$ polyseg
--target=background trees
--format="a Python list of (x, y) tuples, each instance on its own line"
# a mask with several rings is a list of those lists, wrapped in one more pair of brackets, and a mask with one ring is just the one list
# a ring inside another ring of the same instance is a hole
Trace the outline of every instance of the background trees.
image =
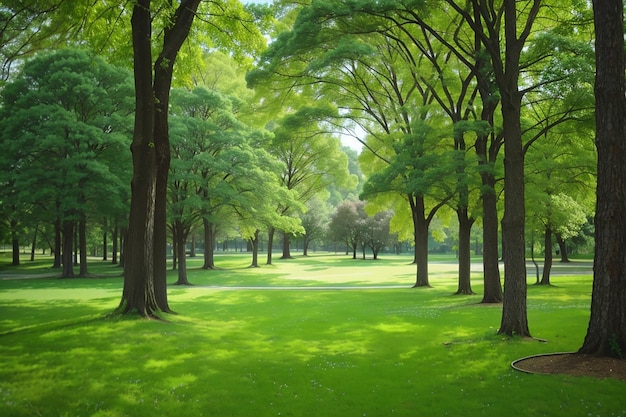
[[(283, 257), (290, 257), (289, 236), (301, 232), (308, 243), (324, 221), (309, 211), (321, 209), (313, 200), (325, 200), (338, 207), (341, 197), (361, 195), (371, 212), (392, 209), (391, 229), (403, 237), (413, 234), (418, 286), (428, 286), (428, 229), (440, 209), (451, 206), (458, 215), (459, 292), (471, 294), (469, 237), (475, 221), (483, 225), (484, 302), (501, 302), (502, 294), (498, 264), (498, 224), (502, 218), (506, 288), (500, 333), (530, 335), (526, 320), (525, 224), (536, 221), (544, 234), (544, 283), (548, 283), (553, 233), (561, 243), (580, 225), (594, 182), (590, 113), (593, 106), (589, 76), (593, 70), (588, 4), (578, 2), (450, 0), (425, 7), (422, 1), (346, 1), (316, 0), (304, 5), (277, 3), (272, 19), (263, 6), (244, 7), (237, 1), (202, 2), (189, 0), (175, 4), (144, 0), (122, 10), (105, 3), (77, 3), (74, 11), (62, 0), (36, 2), (24, 8), (2, 7), (7, 22), (0, 32), (6, 79), (14, 76), (21, 55), (57, 43), (80, 41), (115, 62), (131, 63), (128, 41), (117, 50), (107, 42), (134, 37), (136, 88), (133, 195), (130, 222), (130, 256), (121, 308), (149, 316), (168, 309), (165, 287), (165, 221), (169, 220), (184, 262), (185, 236), (202, 221), (205, 232), (205, 268), (213, 268), (211, 254), (222, 223), (258, 243), (259, 233), (284, 232)], [(16, 147), (4, 163), (16, 168), (3, 173), (6, 190), (1, 203), (17, 249), (22, 225), (37, 221), (35, 199), (66, 212), (57, 221), (59, 229), (86, 221), (78, 207), (68, 211), (48, 190), (58, 187), (53, 181), (30, 202), (13, 193), (19, 172), (26, 168)], [(364, 147), (359, 160), (368, 180), (364, 188), (338, 192), (354, 183), (346, 168), (356, 159), (340, 148), (338, 134), (355, 136)], [(90, 206), (96, 192), (86, 185), (72, 191), (79, 207), (99, 216), (119, 214), (119, 209)], [(242, 92), (240, 73), (256, 65), (247, 78), (257, 95)], [(184, 86), (178, 103), (168, 101), (171, 85)], [(369, 239), (344, 236), (354, 252)], [(267, 38), (273, 43), (263, 56), (250, 52), (262, 49)], [(42, 33), (54, 34), (60, 26), (67, 30), (45, 40)], [(62, 10), (68, 13), (68, 22), (57, 21)], [(170, 164), (170, 151), (181, 157)], [(221, 55), (214, 51), (225, 46), (228, 53)], [(125, 201), (128, 190), (116, 190)], [(164, 203), (169, 191), (170, 208)], [(172, 121), (172, 144), (168, 135)], [(348, 210), (361, 216), (359, 208)]]
[[(12, 212), (30, 216), (33, 223), (44, 222), (54, 224), (63, 237), (63, 276), (74, 276), (72, 255), (76, 230), (80, 241), (81, 266), (79, 275), (85, 276), (87, 272), (86, 224), (88, 219), (95, 220), (113, 213), (112, 206), (101, 202), (124, 200), (124, 177), (119, 176), (119, 169), (115, 166), (129, 161), (126, 157), (132, 111), (132, 86), (127, 72), (108, 65), (102, 59), (84, 51), (65, 49), (57, 52), (41, 55), (25, 64), (21, 74), (3, 90), (1, 137), (5, 151), (2, 170), (8, 199), (3, 199), (3, 204), (21, 204), (23, 208)], [(18, 227), (20, 221), (11, 216), (14, 227)]]

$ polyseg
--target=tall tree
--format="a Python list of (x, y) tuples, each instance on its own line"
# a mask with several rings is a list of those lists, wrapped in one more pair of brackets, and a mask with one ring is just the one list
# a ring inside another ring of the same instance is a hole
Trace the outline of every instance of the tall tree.
[(74, 230), (79, 230), (81, 259), (80, 275), (87, 275), (85, 228), (88, 216), (101, 214), (99, 205), (92, 203), (120, 193), (120, 179), (113, 173), (115, 164), (124, 162), (123, 154), (128, 138), (130, 115), (132, 111), (132, 87), (129, 74), (105, 63), (102, 59), (84, 51), (64, 49), (50, 54), (42, 54), (27, 63), (15, 81), (7, 85), (3, 93), (3, 117), (0, 129), (7, 172), (11, 174), (11, 183), (21, 202), (33, 206), (30, 210), (53, 214), (47, 220), (63, 229), (63, 276), (74, 276), (71, 258), (74, 240)]
[[(273, 131), (274, 137), (270, 146), (271, 151), (282, 163), (282, 168), (279, 175), (281, 186), (293, 192), (296, 197), (296, 204), (285, 201), (279, 201), (276, 210), (282, 216), (295, 216), (304, 210), (307, 202), (326, 191), (330, 185), (342, 186), (346, 187), (357, 182), (356, 178), (348, 172), (348, 156), (341, 150), (339, 139), (329, 134), (323, 126), (325, 120), (336, 114), (336, 110), (331, 107), (320, 106), (316, 107), (303, 105), (295, 112), (286, 115), (279, 121), (279, 125)], [(291, 258), (290, 243), (291, 231), (283, 230), (283, 259)], [(274, 227), (270, 225), (269, 231), (267, 264), (272, 264), (272, 242)], [(304, 98), (299, 96), (298, 101)]]
[(175, 61), (179, 51), (190, 31), (200, 0), (184, 0), (174, 9), (164, 28), (162, 43), (156, 58), (153, 62), (153, 14), (158, 7), (149, 0), (138, 0), (134, 5), (131, 19), (136, 101), (135, 126), (131, 148), (133, 155), (133, 170), (131, 204), (124, 276), (124, 287), (118, 311), (123, 314), (134, 311), (143, 316), (154, 316), (159, 312), (170, 312), (166, 288), (166, 206), (167, 184), (170, 161), (169, 126), (168, 121), (169, 99)]
[(596, 75), (595, 86), (596, 108), (596, 143), (598, 155), (598, 172), (595, 228), (594, 278), (590, 318), (586, 336), (579, 353), (603, 355), (623, 358), (626, 351), (626, 249), (626, 188), (623, 183), (626, 176), (626, 86), (624, 73), (626, 66), (624, 46), (624, 3), (620, 0), (593, 0), (596, 37), (595, 47), (596, 55)]

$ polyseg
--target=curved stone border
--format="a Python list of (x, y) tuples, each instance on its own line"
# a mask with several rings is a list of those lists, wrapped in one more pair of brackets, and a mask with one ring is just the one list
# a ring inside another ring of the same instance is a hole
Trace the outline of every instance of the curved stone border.
[(533, 374), (548, 375), (548, 373), (542, 372), (538, 372), (520, 368), (517, 364), (522, 361), (534, 358), (543, 357), (553, 356), (568, 355), (576, 353), (577, 352), (559, 352), (540, 354), (532, 355), (528, 356), (515, 360), (511, 363), (511, 367), (515, 370), (525, 373), (529, 374)]

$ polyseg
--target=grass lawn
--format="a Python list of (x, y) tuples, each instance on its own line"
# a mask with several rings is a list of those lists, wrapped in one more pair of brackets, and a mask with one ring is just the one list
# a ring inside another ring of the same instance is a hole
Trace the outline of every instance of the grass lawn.
[[(411, 289), (416, 269), (406, 257), (385, 256), (379, 261), (364, 261), (333, 255), (275, 261), (275, 265), (250, 270), (248, 255), (218, 255), (217, 263), (223, 270), (201, 271), (199, 261), (191, 259), (189, 275), (194, 287), (169, 287), (170, 305), (179, 313), (167, 322), (107, 317), (120, 301), (122, 283), (119, 268), (95, 261), (89, 271), (107, 277), (83, 279), (51, 279), (45, 261), (36, 267), (26, 261), (17, 271), (4, 263), (0, 268), (0, 416), (172, 416), (257, 416), (347, 417), (438, 416), (626, 416), (626, 381), (526, 374), (510, 369), (512, 360), (538, 353), (576, 350), (582, 343), (588, 320), (592, 275), (554, 275), (552, 288), (529, 287), (528, 311), (531, 332), (548, 343), (499, 337), (495, 334), (500, 320), (501, 306), (479, 306), (480, 296), (451, 296), (456, 289), (454, 259), (441, 257), (430, 265), (432, 288)], [(473, 282), (474, 291), (481, 293), (481, 277), (476, 273)], [(23, 279), (8, 279), (20, 273)]]

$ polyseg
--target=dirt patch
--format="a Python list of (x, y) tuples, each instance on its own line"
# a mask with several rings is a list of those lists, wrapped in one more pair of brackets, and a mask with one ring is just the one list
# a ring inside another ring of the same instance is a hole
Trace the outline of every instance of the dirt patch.
[(622, 380), (626, 380), (626, 360), (573, 353), (557, 353), (555, 354), (541, 355), (524, 358), (516, 361), (511, 365), (516, 369), (524, 372), (546, 374), (561, 374), (575, 376), (583, 376), (599, 378), (614, 378)]

